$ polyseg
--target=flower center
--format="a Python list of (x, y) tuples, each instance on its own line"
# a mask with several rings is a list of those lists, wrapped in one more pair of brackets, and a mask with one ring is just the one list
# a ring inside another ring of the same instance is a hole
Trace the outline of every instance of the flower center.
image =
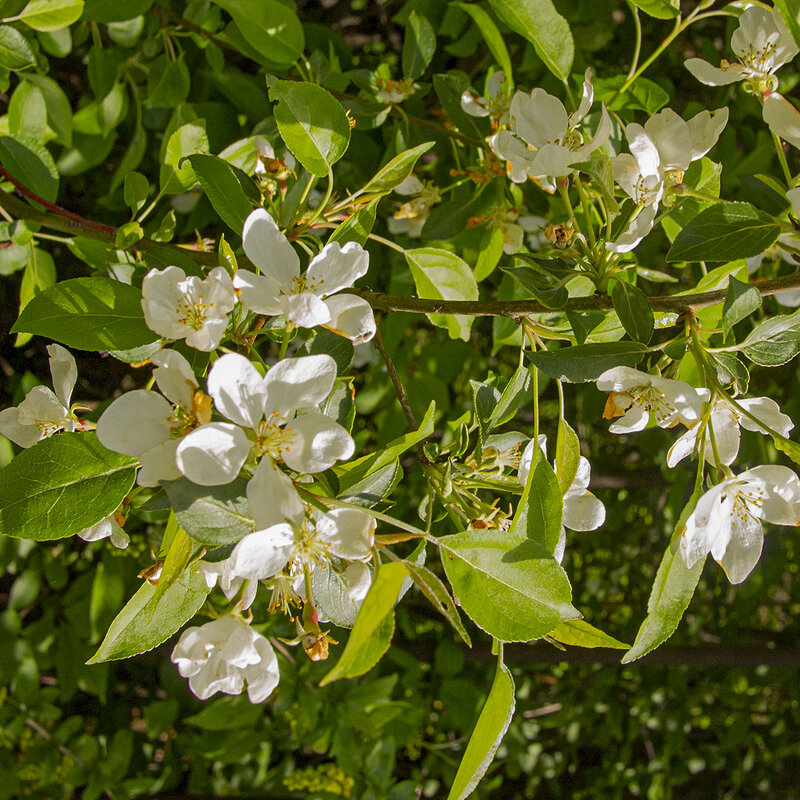
[(261, 422), (256, 433), (256, 447), (260, 456), (267, 456), (274, 461), (281, 460), (284, 452), (290, 451), (296, 435), (292, 428), (284, 425), (285, 420), (281, 417), (277, 411), (273, 411), (270, 417), (265, 421)]
[(731, 518), (734, 522), (738, 519), (739, 523), (744, 523), (749, 518), (760, 519), (760, 514), (765, 498), (765, 491), (759, 486), (733, 486), (727, 494), (732, 497)]
[(206, 303), (202, 294), (195, 295), (187, 294), (182, 301), (176, 308), (176, 313), (178, 322), (191, 328), (196, 331), (200, 330), (206, 322), (210, 309), (214, 308), (214, 303)]

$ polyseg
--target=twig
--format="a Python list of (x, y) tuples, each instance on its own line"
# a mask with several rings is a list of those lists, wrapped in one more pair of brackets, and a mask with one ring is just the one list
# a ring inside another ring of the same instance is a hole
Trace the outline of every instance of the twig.
[(409, 403), (408, 398), (396, 368), (385, 346), (379, 329), (377, 329), (374, 338), (374, 343), (385, 363), (391, 380), (403, 411), (411, 429), (416, 431), (419, 427)]
[[(52, 738), (52, 737), (48, 731), (41, 726), (34, 720), (30, 718), (26, 718), (26, 724), (40, 736), (49, 742)], [(85, 766), (85, 762), (78, 756), (64, 746), (59, 744), (57, 748), (61, 753), (72, 760), (80, 766)]]

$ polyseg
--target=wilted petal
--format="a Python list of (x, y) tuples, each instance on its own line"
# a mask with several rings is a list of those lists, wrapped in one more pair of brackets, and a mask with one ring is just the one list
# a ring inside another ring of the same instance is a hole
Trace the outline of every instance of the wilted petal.
[(310, 328), (327, 323), (330, 319), (330, 312), (322, 299), (310, 291), (304, 291), (298, 294), (287, 295), (281, 296), (281, 311), (288, 321), (299, 327)]
[(327, 296), (346, 288), (352, 287), (356, 280), (366, 275), (369, 265), (369, 254), (360, 244), (351, 241), (342, 246), (337, 242), (327, 243), (320, 253), (311, 260), (306, 275), (309, 290), (320, 296)]
[(691, 58), (684, 62), (685, 67), (691, 72), (694, 77), (704, 84), (713, 86), (717, 86), (731, 84), (743, 80), (746, 76), (746, 70), (744, 66), (740, 64), (730, 64), (724, 69), (713, 66), (705, 60), (697, 58)]
[(300, 276), (300, 262), (296, 252), (288, 240), (280, 231), (274, 219), (263, 209), (256, 209), (246, 219), (243, 230), (242, 240), (245, 253), (250, 260), (263, 274), (272, 278), (287, 293), (291, 291), (293, 280)]
[(260, 580), (272, 577), (283, 570), (291, 558), (295, 542), (295, 532), (291, 525), (282, 523), (247, 535), (236, 544), (229, 559), (228, 571), (231, 576), (254, 580)]
[(316, 521), (315, 527), (318, 535), (329, 544), (331, 554), (339, 558), (350, 561), (366, 561), (371, 557), (376, 525), (374, 519), (363, 511), (356, 509), (347, 509), (337, 508), (322, 514)]
[(247, 270), (239, 269), (234, 277), (233, 284), (239, 296), (241, 303), (248, 309), (256, 313), (273, 316), (281, 313), (280, 297), (282, 292), (279, 283), (269, 275), (260, 275)]
[(376, 326), (372, 309), (367, 301), (354, 295), (341, 294), (326, 299), (325, 303), (330, 313), (330, 321), (323, 326), (328, 329), (349, 339), (356, 346), (369, 341), (375, 336)]
[(304, 516), (304, 507), (290, 478), (274, 465), (269, 458), (263, 458), (260, 462), (247, 486), (247, 498), (256, 529), (260, 530), (285, 522), (300, 524)]
[(156, 368), (152, 374), (161, 392), (174, 404), (186, 409), (191, 409), (194, 394), (198, 386), (196, 378), (188, 361), (182, 354), (174, 350), (164, 349), (155, 354), (151, 359)]
[(314, 473), (321, 472), (331, 467), (336, 461), (350, 458), (354, 451), (354, 443), (352, 438), (343, 427), (327, 416), (314, 412), (310, 412), (294, 419), (291, 423), (291, 432), (293, 436), (290, 444), (282, 449), (282, 458), (289, 468), (301, 473)]
[(229, 483), (235, 479), (249, 455), (252, 444), (239, 426), (227, 423), (208, 423), (192, 431), (179, 442), (176, 453), (176, 462), (182, 474), (194, 483), (204, 486), (220, 485)]
[(64, 407), (69, 408), (73, 389), (77, 380), (77, 368), (75, 360), (69, 351), (58, 344), (51, 344), (46, 347), (49, 357), (50, 370), (56, 397)]
[(267, 397), (264, 406), (267, 416), (271, 416), (274, 412), (279, 418), (288, 418), (298, 409), (317, 406), (328, 396), (333, 386), (337, 372), (336, 362), (327, 353), (282, 360), (270, 369), (265, 380)]
[(464, 90), (461, 95), (460, 102), (462, 110), (471, 116), (480, 118), (489, 116), (489, 110), (483, 106), (475, 96), (469, 90)]
[(582, 90), (582, 97), (578, 109), (569, 116), (568, 123), (569, 127), (575, 127), (587, 114), (593, 102), (593, 88), (591, 83), (592, 73), (591, 69), (586, 69)]
[(394, 188), (394, 191), (400, 195), (407, 196), (418, 194), (424, 191), (424, 185), (420, 179), (412, 173), (402, 182)]
[(794, 146), (800, 148), (800, 114), (791, 103), (778, 93), (774, 92), (765, 99), (763, 109), (763, 117), (772, 132)]
[(245, 428), (256, 429), (263, 418), (267, 393), (265, 380), (247, 358), (239, 354), (231, 353), (222, 356), (211, 367), (208, 377), (208, 391), (218, 411), (230, 420)]

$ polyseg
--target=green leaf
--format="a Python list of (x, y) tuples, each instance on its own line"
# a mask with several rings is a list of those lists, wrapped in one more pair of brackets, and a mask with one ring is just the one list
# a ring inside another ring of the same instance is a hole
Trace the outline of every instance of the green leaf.
[(525, 486), (510, 528), (510, 533), (519, 537), (523, 536), (539, 544), (552, 556), (555, 552), (561, 535), (563, 506), (562, 493), (555, 473), (545, 457), (541, 448), (536, 448), (535, 463), (531, 465)]
[(374, 175), (361, 191), (367, 194), (384, 194), (394, 189), (410, 176), (419, 158), (433, 147), (434, 142), (427, 142), (413, 148), (405, 150), (393, 158)]
[(762, 366), (778, 366), (788, 362), (800, 352), (800, 311), (790, 315), (780, 315), (767, 320), (759, 324), (748, 336), (740, 346), (741, 352), (748, 358), (755, 363)]
[(146, 13), (152, 4), (154, 0), (126, 0), (122, 2), (118, 0), (86, 0), (83, 15), (83, 19), (99, 22), (114, 22), (125, 21)]
[(39, 145), (43, 144), (47, 130), (47, 115), (46, 102), (42, 91), (31, 83), (23, 80), (12, 94), (8, 107), (8, 122), (11, 135), (17, 138), (21, 138)]
[(294, 10), (278, 0), (213, 0), (220, 6), (230, 13), (247, 43), (268, 61), (283, 65), (290, 65), (302, 56), (305, 45), (303, 26)]
[(648, 603), (648, 615), (640, 627), (633, 645), (622, 658), (622, 663), (629, 663), (649, 653), (669, 638), (675, 631), (694, 593), (705, 562), (705, 558), (699, 559), (690, 570), (686, 567), (680, 554), (680, 540), (685, 530), (686, 522), (693, 511), (702, 492), (701, 487), (693, 494), (679, 518), (656, 575)]
[(17, 18), (36, 30), (44, 32), (49, 32), (59, 30), (68, 26), (79, 19), (84, 9), (84, 0), (30, 0)]
[(177, 60), (171, 60), (165, 55), (151, 64), (148, 73), (148, 88), (147, 101), (151, 107), (163, 107), (172, 108), (185, 101), (188, 95), (191, 84), (190, 74), (185, 62), (185, 57), (182, 53)]
[(197, 120), (181, 126), (174, 131), (169, 138), (165, 150), (164, 162), (160, 169), (160, 185), (163, 192), (167, 194), (176, 194), (184, 191), (192, 186), (197, 180), (190, 163), (184, 161), (185, 157), (197, 153), (207, 153), (209, 148), (204, 120)]
[(167, 527), (173, 527), (174, 531), (164, 555), (161, 570), (152, 603), (157, 604), (167, 591), (180, 579), (190, 562), (195, 544), (178, 523), (174, 513), (171, 513), (168, 522)]
[(407, 78), (416, 79), (422, 75), (432, 59), (436, 49), (436, 36), (433, 27), (426, 17), (418, 14), (412, 9), (407, 21), (402, 53), (402, 66), (404, 74)]
[(538, 368), (551, 377), (574, 383), (595, 381), (605, 370), (621, 365), (633, 367), (645, 356), (646, 348), (643, 344), (636, 342), (609, 342), (585, 344), (561, 348), (557, 350), (526, 353), (526, 357)]
[(378, 204), (381, 198), (376, 197), (349, 217), (336, 228), (328, 240), (328, 243), (337, 242), (343, 245), (351, 240), (363, 246), (366, 242), (375, 224)]
[(514, 373), (504, 388), (498, 401), (492, 410), (489, 419), (492, 428), (497, 427), (513, 418), (520, 407), (530, 396), (532, 376), (530, 367), (521, 365)]
[(327, 90), (315, 84), (279, 80), (270, 87), (269, 98), (278, 103), (274, 108), (274, 116), (280, 133), (288, 148), (308, 171), (317, 176), (327, 176), (330, 167), (344, 155), (350, 142), (350, 124), (342, 105)]
[(800, 465), (800, 445), (785, 437), (772, 435), (772, 439), (776, 448), (787, 455), (797, 464)]
[(485, 122), (466, 113), (462, 109), (460, 101), (462, 93), (470, 88), (471, 83), (469, 78), (465, 73), (458, 71), (452, 71), (447, 73), (433, 75), (434, 90), (449, 118), (462, 133), (477, 140), (482, 140), (488, 127), (483, 124)]
[(72, 143), (72, 109), (66, 95), (59, 85), (52, 79), (46, 76), (31, 72), (22, 74), (25, 80), (40, 90), (45, 98), (47, 121), (56, 136), (55, 141), (69, 148)]
[(361, 482), (367, 477), (392, 464), (398, 457), (417, 444), (430, 436), (434, 430), (435, 403), (432, 401), (429, 406), (419, 428), (393, 440), (379, 450), (343, 465), (339, 465), (334, 468), (339, 480), (341, 491), (349, 490)]
[(680, 15), (680, 10), (678, 0), (633, 0), (634, 5), (650, 16), (661, 19), (672, 19)]
[(58, 192), (58, 172), (49, 151), (42, 145), (28, 140), (23, 141), (12, 136), (0, 136), (0, 162), (11, 175), (36, 194), (50, 202), (55, 202)]
[(123, 194), (125, 203), (131, 210), (132, 214), (136, 214), (146, 201), (149, 193), (150, 185), (148, 179), (143, 174), (133, 171), (125, 174)]
[(503, 662), (501, 655), (490, 691), (471, 736), (448, 796), (448, 800), (463, 800), (473, 792), (488, 769), (513, 717), (515, 706), (515, 689), (512, 674)]
[(723, 309), (723, 323), (724, 335), (727, 337), (734, 325), (741, 321), (761, 307), (762, 303), (761, 296), (757, 289), (730, 276), (729, 282)]
[(796, 42), (800, 45), (800, 4), (795, 0), (774, 0), (774, 6), (779, 9), (780, 13)]
[(580, 444), (577, 434), (563, 417), (559, 417), (556, 448), (555, 470), (562, 496), (569, 490), (577, 473), (580, 460)]
[(348, 584), (343, 573), (329, 567), (324, 569), (315, 569), (312, 575), (312, 594), (317, 608), (323, 616), (336, 626), (351, 629), (355, 624), (359, 610), (359, 604), (350, 597)]
[(501, 21), (532, 44), (538, 56), (555, 76), (563, 81), (568, 80), (574, 56), (574, 44), (568, 21), (557, 12), (552, 0), (489, 0), (489, 4)]
[(144, 237), (144, 231), (137, 221), (133, 220), (118, 227), (115, 235), (114, 246), (118, 249), (126, 249), (132, 246), (137, 242)]
[(22, 33), (8, 25), (0, 25), (0, 67), (10, 70), (22, 70), (35, 65), (36, 59), (30, 44)]
[[(569, 298), (568, 291), (561, 281), (540, 271), (523, 266), (516, 267), (501, 267), (502, 271), (512, 276), (517, 283), (531, 293), (535, 299), (548, 308), (559, 309), (563, 307)], [(547, 260), (560, 263), (557, 259)]]
[(73, 535), (95, 524), (115, 511), (133, 485), (137, 464), (134, 459), (108, 450), (99, 443), (95, 433), (62, 433), (43, 440), (18, 454), (0, 473), (0, 529), (5, 535), (34, 540), (52, 540)]
[(137, 124), (135, 128), (128, 147), (119, 162), (112, 177), (110, 188), (110, 193), (116, 191), (120, 184), (124, 182), (128, 175), (138, 168), (146, 152), (148, 139), (145, 129), (141, 124)]
[[(413, 276), (419, 298), (427, 299), (478, 300), (478, 287), (471, 269), (468, 264), (455, 254), (449, 251), (435, 248), (420, 248), (406, 251), (405, 255)], [(447, 329), (451, 337), (468, 341), (472, 318), (456, 315), (444, 315), (430, 314), (429, 318), (432, 323)]]
[(615, 310), (627, 334), (635, 341), (648, 344), (653, 335), (654, 325), (654, 315), (651, 307), (644, 292), (634, 285), (621, 280), (617, 280), (612, 290), (612, 299)]
[(548, 635), (553, 639), (563, 644), (591, 648), (603, 647), (627, 650), (630, 646), (621, 642), (593, 626), (584, 620), (571, 620), (560, 625)]
[(439, 541), (444, 568), (460, 606), (478, 626), (501, 641), (527, 641), (545, 636), (562, 622), (579, 617), (579, 613), (571, 604), (571, 588), (564, 570), (540, 544), (523, 536), (492, 530), (476, 530), (442, 537)]
[(781, 231), (780, 226), (771, 216), (747, 203), (741, 202), (720, 202), (704, 210), (686, 225), (677, 236), (666, 257), (667, 262), (686, 261), (701, 261), (724, 262), (751, 257), (762, 253), (776, 241)]
[(216, 156), (204, 154), (195, 154), (188, 157), (197, 178), (212, 206), (222, 219), (234, 232), (241, 235), (245, 220), (253, 209), (253, 207), (233, 170), (229, 164)]
[(134, 287), (108, 278), (78, 278), (62, 281), (38, 295), (27, 305), (12, 328), (12, 332), (24, 332), (44, 336), (71, 347), (84, 350), (127, 350), (151, 343), (158, 338), (145, 324), (141, 303), (141, 292)]
[(209, 591), (202, 573), (188, 571), (163, 594), (159, 601), (155, 600), (156, 588), (146, 580), (113, 621), (99, 649), (86, 664), (93, 664), (130, 657), (151, 650), (169, 638), (194, 616), (204, 603)]
[(481, 7), (472, 3), (457, 2), (452, 4), (468, 14), (472, 19), (483, 37), (490, 52), (506, 76), (509, 85), (513, 90), (513, 73), (511, 61), (505, 42), (496, 25), (488, 13)]
[(368, 593), (362, 604), (361, 608), (344, 650), (337, 663), (320, 682), (320, 687), (343, 678), (357, 677), (369, 671), (380, 659), (389, 647), (394, 630), (394, 614), (393, 609), (404, 581), (408, 576), (407, 567), (401, 562), (389, 562), (381, 564), (376, 573)]
[(471, 647), (471, 640), (464, 626), (458, 611), (449, 592), (440, 579), (426, 567), (407, 561), (403, 561), (405, 566), (414, 582), (423, 594), (439, 613), (443, 615), (466, 645)]
[(246, 535), (253, 532), (254, 525), (245, 492), (247, 482), (242, 478), (237, 478), (231, 483), (218, 486), (199, 486), (184, 478), (162, 482), (178, 521), (183, 529), (196, 541), (203, 544), (220, 545), (236, 543)]

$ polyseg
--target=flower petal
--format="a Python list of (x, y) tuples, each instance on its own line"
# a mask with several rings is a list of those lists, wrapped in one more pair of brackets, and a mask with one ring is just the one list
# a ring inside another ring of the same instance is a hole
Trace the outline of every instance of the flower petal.
[(366, 561), (371, 557), (376, 525), (375, 520), (363, 511), (356, 509), (346, 509), (338, 508), (321, 515), (316, 522), (316, 529), (318, 536), (329, 544), (331, 554), (339, 558), (349, 561)]
[(289, 522), (298, 525), (302, 522), (304, 515), (304, 507), (290, 478), (277, 468), (269, 458), (263, 458), (256, 469), (252, 478), (248, 483), (246, 493), (256, 529), (261, 530), (280, 523)]
[(529, 95), (519, 91), (515, 93), (510, 106), (511, 129), (530, 145), (539, 148), (550, 142), (559, 141), (565, 136), (568, 128), (568, 115), (561, 100), (540, 88), (534, 88)]
[(266, 393), (265, 412), (268, 417), (274, 414), (284, 419), (289, 418), (299, 409), (317, 406), (327, 397), (333, 387), (337, 372), (336, 361), (326, 353), (295, 358), (283, 359), (270, 369), (265, 380)]
[(51, 344), (46, 347), (49, 357), (49, 361), (54, 390), (57, 398), (64, 407), (69, 408), (71, 397), (77, 378), (77, 368), (75, 360), (70, 352), (58, 344)]
[(280, 304), (281, 288), (278, 282), (269, 275), (260, 275), (240, 268), (233, 279), (233, 284), (243, 305), (248, 309), (256, 313), (273, 316), (282, 313)]
[(324, 300), (331, 318), (324, 326), (331, 331), (347, 338), (356, 346), (368, 342), (375, 336), (376, 326), (372, 308), (368, 302), (362, 298), (353, 295), (341, 294)]
[(213, 364), (208, 375), (208, 390), (218, 411), (233, 422), (246, 428), (256, 429), (263, 418), (267, 394), (266, 381), (247, 358), (238, 354), (232, 353), (224, 355)]
[(605, 508), (602, 502), (590, 492), (585, 491), (578, 493), (568, 493), (564, 500), (563, 509), (563, 526), (571, 530), (578, 531), (590, 531), (599, 528), (605, 520), (606, 514)]
[(99, 441), (110, 450), (130, 456), (137, 457), (171, 439), (173, 410), (165, 398), (156, 392), (143, 390), (135, 390), (122, 395), (111, 403), (99, 419), (96, 430)]
[(312, 292), (304, 291), (297, 294), (285, 295), (281, 297), (281, 311), (288, 321), (299, 327), (310, 328), (327, 323), (330, 319), (330, 312), (322, 299)]
[(272, 577), (283, 570), (291, 558), (295, 542), (295, 535), (293, 527), (285, 522), (247, 535), (236, 544), (229, 559), (228, 571), (231, 576), (252, 580), (260, 580)]
[(727, 577), (732, 584), (738, 584), (744, 581), (758, 562), (763, 548), (763, 533), (762, 526), (758, 519), (746, 515), (742, 517), (734, 516), (731, 538), (724, 553), (720, 558), (715, 557), (724, 570)]
[(729, 116), (729, 111), (726, 106), (715, 110), (699, 112), (687, 122), (691, 140), (691, 160), (695, 161), (705, 155), (716, 143), (727, 123)]
[(291, 423), (291, 432), (293, 436), (290, 444), (284, 447), (281, 454), (284, 461), (290, 469), (303, 473), (318, 473), (330, 468), (338, 460), (345, 460), (352, 456), (355, 446), (352, 438), (343, 427), (327, 416), (314, 412), (310, 412), (294, 419)]
[(730, 540), (731, 526), (731, 501), (722, 502), (721, 497), (728, 482), (721, 482), (700, 497), (694, 511), (690, 514), (680, 541), (681, 554), (687, 568), (691, 568), (697, 561), (705, 556), (716, 547), (722, 555)]
[(664, 170), (687, 170), (691, 161), (692, 143), (689, 125), (675, 112), (669, 108), (665, 108), (650, 118), (644, 125), (644, 130), (655, 144), (660, 155), (661, 165)]
[(291, 290), (293, 281), (300, 275), (300, 262), (296, 252), (288, 240), (280, 231), (274, 219), (263, 209), (256, 209), (247, 218), (243, 227), (242, 240), (245, 253), (252, 263), (265, 275), (273, 279), (287, 293)]
[(265, 637), (259, 635), (253, 644), (260, 657), (259, 663), (245, 667), (243, 671), (243, 675), (247, 683), (247, 691), (250, 702), (255, 704), (263, 702), (270, 696), (277, 686), (280, 680), (278, 661), (271, 644)]
[(151, 359), (156, 368), (152, 374), (161, 392), (174, 404), (186, 409), (191, 409), (194, 394), (198, 386), (197, 380), (187, 359), (176, 350), (164, 349), (155, 354)]
[[(736, 402), (755, 416), (768, 427), (787, 438), (794, 425), (792, 419), (780, 411), (779, 405), (769, 397), (740, 398)], [(764, 428), (755, 421), (744, 415), (740, 415), (739, 424), (747, 430), (765, 433)]]
[(777, 92), (773, 92), (765, 99), (763, 109), (763, 118), (773, 133), (796, 147), (800, 147), (800, 114), (794, 106)]
[(356, 281), (367, 273), (369, 265), (369, 253), (357, 242), (350, 241), (343, 246), (336, 242), (326, 244), (318, 255), (311, 260), (306, 275), (306, 279), (310, 290), (320, 296), (328, 296), (343, 289), (352, 287)]
[(705, 85), (717, 86), (731, 84), (743, 80), (746, 76), (745, 68), (740, 64), (730, 64), (724, 69), (713, 66), (705, 60), (698, 58), (692, 58), (685, 61), (684, 65), (692, 74), (698, 80)]
[(176, 462), (182, 474), (195, 484), (206, 486), (220, 485), (229, 483), (235, 479), (249, 455), (252, 444), (239, 426), (228, 423), (209, 423), (196, 429), (180, 440), (176, 453)]
[(19, 412), (17, 407), (11, 407), (0, 411), (0, 434), (1, 434), (22, 448), (27, 448), (32, 446), (45, 436), (38, 428), (33, 424), (21, 424), (18, 418)]

